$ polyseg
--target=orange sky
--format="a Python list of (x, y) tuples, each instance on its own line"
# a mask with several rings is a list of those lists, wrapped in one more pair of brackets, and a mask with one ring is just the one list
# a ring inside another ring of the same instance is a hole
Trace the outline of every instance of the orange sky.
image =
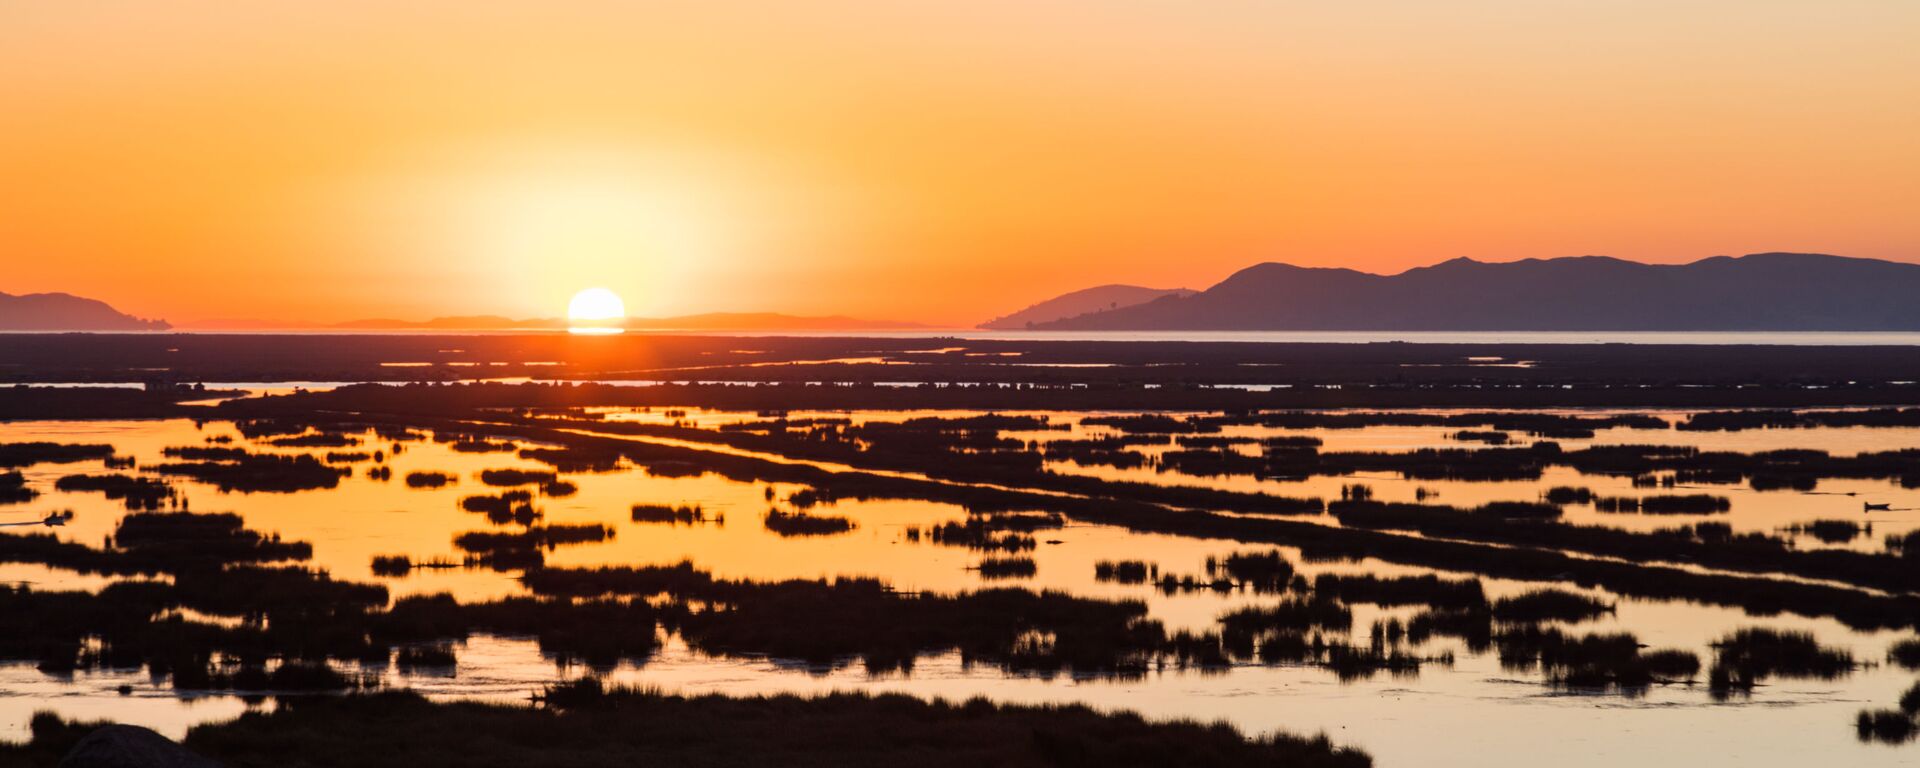
[(759, 310), (970, 324), (1067, 290), (1108, 282), (1200, 288), (1261, 259), (1390, 271), (1464, 255), (1489, 260), (1598, 253), (1654, 262), (1783, 249), (1920, 261), (1920, 3), (1891, 0), (1350, 0), (1345, 2), (1105, 0), (924, 0), (478, 3), (471, 0), (337, 0), (325, 2), (0, 2), (0, 292), (66, 291), (105, 299), (128, 312), (186, 323), (219, 317), (311, 321), (454, 314), (559, 315), (575, 289), (602, 284), (624, 295), (634, 315)]

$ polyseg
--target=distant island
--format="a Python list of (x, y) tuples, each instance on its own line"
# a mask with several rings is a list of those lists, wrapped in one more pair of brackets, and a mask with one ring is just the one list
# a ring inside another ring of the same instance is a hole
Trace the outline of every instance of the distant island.
[(1737, 257), (1720, 256), (1678, 265), (1648, 264), (1598, 256), (1490, 263), (1461, 258), (1392, 275), (1267, 263), (1252, 266), (1197, 294), (1161, 296), (1133, 304), (1098, 309), (1021, 326), (1037, 330), (1108, 331), (1261, 330), (1510, 331), (1920, 331), (1920, 265), (1819, 254), (1763, 253)]
[(163, 320), (144, 319), (121, 313), (103, 301), (60, 293), (42, 293), (19, 295), (0, 293), (0, 331), (162, 331), (172, 327)]

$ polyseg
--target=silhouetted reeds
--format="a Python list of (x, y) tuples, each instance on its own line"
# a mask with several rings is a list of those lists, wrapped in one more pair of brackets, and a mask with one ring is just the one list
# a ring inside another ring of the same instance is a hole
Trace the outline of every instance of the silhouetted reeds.
[(1903, 668), (1910, 670), (1920, 669), (1920, 638), (1906, 638), (1896, 642), (1890, 646), (1888, 657), (1893, 662)]
[(1771, 676), (1794, 678), (1833, 679), (1849, 674), (1856, 666), (1849, 652), (1820, 646), (1810, 633), (1746, 627), (1714, 643), (1715, 661), (1709, 673), (1710, 690), (1719, 695), (1750, 690), (1757, 683)]
[(344, 434), (325, 432), (312, 433), (264, 440), (264, 444), (279, 447), (320, 448), (336, 448), (357, 446), (361, 442), (358, 438)]
[(1911, 741), (1920, 730), (1913, 715), (1907, 712), (1895, 709), (1884, 709), (1880, 710), (1863, 710), (1857, 715), (1856, 722), (1857, 735), (1861, 741), (1870, 741), (1891, 744), (1902, 744)]
[(690, 525), (705, 522), (708, 518), (703, 508), (698, 505), (634, 504), (631, 513), (633, 522), (680, 524)]
[(0, 468), (24, 467), (39, 463), (71, 463), (90, 460), (106, 459), (114, 454), (112, 445), (96, 444), (70, 444), (36, 441), (28, 442), (0, 443)]
[(1102, 560), (1095, 564), (1095, 578), (1099, 581), (1126, 584), (1140, 584), (1145, 583), (1158, 575), (1158, 566), (1137, 560), (1111, 561)]
[(989, 557), (981, 560), (975, 568), (983, 579), (996, 579), (1025, 578), (1034, 576), (1037, 571), (1036, 563), (1030, 558), (1024, 557)]
[(1596, 511), (1611, 513), (1674, 514), (1710, 514), (1726, 512), (1732, 507), (1730, 501), (1724, 497), (1701, 494), (1688, 495), (1657, 495), (1638, 498), (1630, 497), (1601, 497), (1594, 500)]
[(26, 486), (24, 475), (17, 471), (0, 473), (0, 504), (11, 504), (28, 502), (39, 496), (39, 492)]
[(409, 488), (430, 489), (441, 488), (455, 484), (458, 480), (455, 476), (449, 473), (433, 471), (413, 471), (406, 474), (404, 481)]
[(542, 485), (552, 483), (558, 479), (555, 472), (549, 471), (514, 469), (489, 469), (481, 472), (480, 479), (486, 485), (498, 487), (508, 487), (528, 485)]
[(1846, 543), (1872, 532), (1871, 523), (1864, 524), (1849, 520), (1820, 519), (1805, 523), (1790, 525), (1780, 529), (1785, 533), (1810, 536), (1820, 541), (1831, 544)]
[(1430, 575), (1391, 577), (1382, 577), (1370, 574), (1356, 575), (1323, 574), (1314, 578), (1312, 588), (1314, 595), (1335, 598), (1347, 603), (1368, 603), (1382, 605), (1426, 605), (1446, 609), (1485, 608), (1486, 601), (1481, 583), (1477, 580), (1449, 580)]
[(775, 508), (768, 510), (763, 519), (765, 529), (784, 537), (835, 535), (851, 531), (855, 526), (850, 519), (844, 517), (812, 514), (804, 511), (786, 511)]
[(98, 475), (70, 475), (59, 478), (55, 483), (56, 489), (67, 492), (100, 492), (110, 499), (122, 500), (129, 510), (156, 510), (175, 495), (172, 486), (163, 481), (134, 476), (117, 474), (102, 474)]
[(343, 476), (351, 470), (329, 466), (309, 455), (288, 456), (263, 454), (245, 454), (232, 460), (207, 461), (159, 464), (148, 468), (153, 472), (187, 477), (213, 485), (224, 491), (288, 493), (336, 487)]
[(1495, 619), (1505, 622), (1536, 622), (1549, 621), (1576, 622), (1588, 620), (1612, 613), (1614, 609), (1613, 605), (1582, 594), (1549, 588), (1531, 590), (1515, 596), (1497, 599), (1490, 606)]
[(498, 524), (514, 523), (528, 525), (542, 518), (544, 514), (531, 503), (532, 493), (523, 489), (515, 489), (492, 495), (482, 495), (468, 496), (461, 499), (461, 508), (467, 511), (485, 514), (490, 522)]

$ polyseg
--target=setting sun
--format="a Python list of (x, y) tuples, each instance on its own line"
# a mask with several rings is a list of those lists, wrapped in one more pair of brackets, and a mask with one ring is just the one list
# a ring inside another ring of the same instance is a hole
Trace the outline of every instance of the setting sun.
[(569, 303), (567, 317), (572, 330), (584, 332), (606, 332), (617, 331), (619, 323), (626, 318), (624, 303), (618, 295), (606, 288), (595, 287), (582, 290), (575, 294)]

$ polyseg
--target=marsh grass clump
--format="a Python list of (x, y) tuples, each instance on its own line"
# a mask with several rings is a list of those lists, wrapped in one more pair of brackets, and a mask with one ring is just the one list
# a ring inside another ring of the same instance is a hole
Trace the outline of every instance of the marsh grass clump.
[(371, 562), (371, 571), (375, 576), (390, 577), (401, 577), (409, 574), (413, 568), (413, 564), (410, 558), (404, 555), (392, 555), (388, 556), (375, 556)]
[(556, 480), (539, 485), (541, 495), (551, 498), (564, 498), (573, 496), (579, 491), (578, 486), (574, 483), (562, 480)]
[(1731, 509), (1731, 502), (1725, 497), (1702, 494), (1685, 495), (1657, 495), (1640, 498), (1628, 497), (1602, 497), (1594, 500), (1596, 511), (1610, 513), (1634, 513), (1663, 515), (1708, 514), (1724, 513)]
[(1034, 576), (1037, 571), (1036, 563), (1030, 558), (1022, 557), (1010, 557), (994, 558), (983, 558), (975, 568), (983, 579), (1025, 578)]
[(464, 453), (488, 453), (511, 452), (517, 448), (513, 443), (504, 441), (492, 441), (475, 437), (462, 437), (448, 443), (448, 447), (455, 452)]
[(1557, 505), (1592, 504), (1596, 498), (1594, 493), (1588, 488), (1563, 486), (1558, 486), (1548, 490), (1543, 496), (1544, 500), (1551, 504)]
[(1920, 715), (1920, 682), (1916, 682), (1905, 691), (1898, 700), (1899, 710), (1911, 716)]
[(984, 528), (991, 531), (1008, 531), (1031, 533), (1043, 530), (1053, 530), (1065, 527), (1066, 521), (1062, 515), (1050, 512), (1036, 513), (1002, 512), (970, 512), (970, 520), (976, 519), (980, 521)]
[(8, 504), (25, 503), (38, 497), (39, 492), (26, 486), (24, 475), (17, 471), (0, 473), (0, 504)]
[(1492, 445), (1505, 445), (1511, 441), (1510, 435), (1502, 431), (1480, 430), (1462, 430), (1446, 435), (1450, 439), (1461, 442), (1474, 442)]
[(631, 513), (633, 522), (648, 523), (658, 523), (680, 525), (692, 525), (705, 522), (708, 518), (703, 508), (699, 505), (634, 504)]
[(1407, 605), (1425, 605), (1446, 609), (1484, 608), (1486, 601), (1482, 584), (1478, 579), (1448, 580), (1432, 575), (1381, 577), (1370, 574), (1354, 575), (1322, 574), (1314, 579), (1312, 589), (1314, 595), (1334, 598), (1346, 603), (1368, 603), (1386, 606)]
[(1785, 526), (1782, 531), (1789, 534), (1809, 536), (1819, 541), (1830, 544), (1839, 544), (1846, 543), (1865, 535), (1870, 535), (1872, 531), (1871, 523), (1864, 524), (1849, 520), (1820, 519), (1804, 523)]
[(777, 508), (771, 508), (762, 519), (767, 530), (784, 537), (822, 536), (835, 535), (850, 532), (855, 526), (850, 519), (838, 516), (818, 515), (802, 511), (784, 511)]
[(338, 448), (359, 446), (361, 441), (357, 438), (345, 434), (326, 432), (315, 432), (315, 433), (270, 439), (263, 441), (267, 445), (278, 447), (303, 448)]
[(1103, 560), (1095, 563), (1095, 577), (1097, 581), (1125, 584), (1142, 584), (1158, 576), (1159, 569), (1157, 565), (1138, 560), (1108, 561)]
[(480, 553), (507, 550), (550, 550), (566, 545), (601, 542), (614, 537), (613, 528), (596, 524), (552, 524), (527, 527), (523, 530), (513, 532), (479, 531), (460, 534), (453, 541), (454, 546), (465, 551)]
[(185, 459), (191, 461), (237, 461), (252, 456), (246, 449), (214, 445), (212, 446), (178, 446), (163, 448), (162, 453), (166, 457)]
[(1208, 576), (1224, 576), (1250, 589), (1263, 592), (1277, 592), (1285, 590), (1296, 572), (1294, 565), (1278, 549), (1264, 552), (1236, 552), (1218, 560), (1210, 557), (1207, 563)]
[(1471, 510), (1472, 514), (1505, 520), (1550, 520), (1558, 518), (1563, 514), (1558, 504), (1514, 501), (1497, 501), (1484, 504)]
[[(168, 500), (174, 498), (174, 489), (166, 482), (149, 478), (118, 474), (101, 474), (97, 475), (70, 475), (59, 478), (55, 483), (55, 488), (65, 492), (100, 492), (110, 499), (121, 500), (129, 510), (157, 510)], [(0, 482), (0, 489), (4, 488), (4, 482)]]
[(945, 523), (927, 530), (927, 538), (935, 544), (963, 547), (982, 551), (1012, 553), (1033, 550), (1038, 542), (1029, 532), (1064, 526), (1064, 518), (1054, 514), (1019, 514), (1015, 513), (985, 514), (971, 514), (963, 521)]
[(481, 472), (480, 479), (483, 484), (496, 487), (507, 487), (550, 484), (558, 480), (557, 473), (550, 471), (515, 469), (489, 469)]
[(522, 489), (515, 489), (491, 495), (475, 495), (463, 497), (460, 503), (464, 511), (483, 513), (509, 508), (513, 505), (529, 503), (533, 498), (532, 492)]
[(616, 471), (621, 468), (622, 452), (613, 448), (573, 446), (554, 448), (522, 448), (517, 454), (522, 458), (549, 465), (559, 472), (570, 473), (600, 473)]
[(304, 542), (285, 542), (276, 535), (267, 535), (245, 528), (240, 516), (230, 513), (200, 514), (184, 512), (139, 512), (124, 516), (114, 532), (113, 543), (134, 558), (157, 566), (166, 563), (204, 567), (214, 564), (304, 560), (311, 557), (311, 546)]
[(1864, 742), (1878, 742), (1888, 744), (1902, 744), (1913, 740), (1920, 729), (1913, 714), (1907, 711), (1891, 709), (1863, 710), (1856, 717), (1856, 729), (1858, 738)]
[(351, 469), (330, 466), (309, 455), (286, 456), (282, 455), (244, 453), (232, 459), (168, 463), (152, 466), (148, 470), (161, 474), (182, 476), (213, 485), (223, 491), (288, 493), (337, 487), (342, 477), (351, 474)]
[(1574, 636), (1557, 629), (1520, 624), (1502, 631), (1494, 637), (1502, 667), (1514, 670), (1539, 669), (1550, 684), (1574, 688), (1616, 688), (1629, 693), (1640, 691), (1655, 683), (1672, 682), (1690, 678), (1699, 670), (1700, 662), (1692, 653), (1678, 649), (1644, 652), (1636, 637), (1629, 634), (1594, 634)]
[(1083, 425), (1109, 427), (1126, 434), (1189, 434), (1217, 432), (1221, 429), (1218, 423), (1194, 417), (1185, 418), (1156, 414), (1120, 416), (1094, 416), (1081, 419)]
[(1852, 672), (1856, 665), (1849, 652), (1819, 646), (1810, 632), (1784, 631), (1763, 628), (1744, 628), (1714, 643), (1716, 659), (1709, 675), (1710, 691), (1719, 696), (1751, 690), (1754, 685), (1770, 676), (1827, 680), (1839, 678)]
[(25, 467), (40, 463), (72, 463), (91, 460), (103, 460), (114, 456), (114, 446), (102, 444), (67, 444), (39, 441), (30, 442), (0, 443), (0, 468), (12, 468)]
[(1888, 654), (1889, 660), (1905, 669), (1911, 670), (1920, 669), (1920, 638), (1908, 638), (1895, 642), (1890, 648)]
[(1494, 601), (1490, 608), (1495, 619), (1504, 622), (1525, 622), (1532, 623), (1545, 621), (1578, 622), (1593, 619), (1614, 612), (1614, 606), (1586, 595), (1557, 589), (1542, 588)]
[(414, 471), (406, 474), (404, 481), (409, 488), (426, 489), (436, 489), (446, 487), (457, 483), (457, 478), (450, 473), (434, 471)]
[(1224, 632), (1256, 635), (1271, 631), (1281, 631), (1301, 633), (1314, 630), (1348, 631), (1353, 623), (1351, 611), (1336, 600), (1317, 595), (1309, 597), (1290, 597), (1268, 605), (1240, 608), (1221, 616), (1220, 621)]

